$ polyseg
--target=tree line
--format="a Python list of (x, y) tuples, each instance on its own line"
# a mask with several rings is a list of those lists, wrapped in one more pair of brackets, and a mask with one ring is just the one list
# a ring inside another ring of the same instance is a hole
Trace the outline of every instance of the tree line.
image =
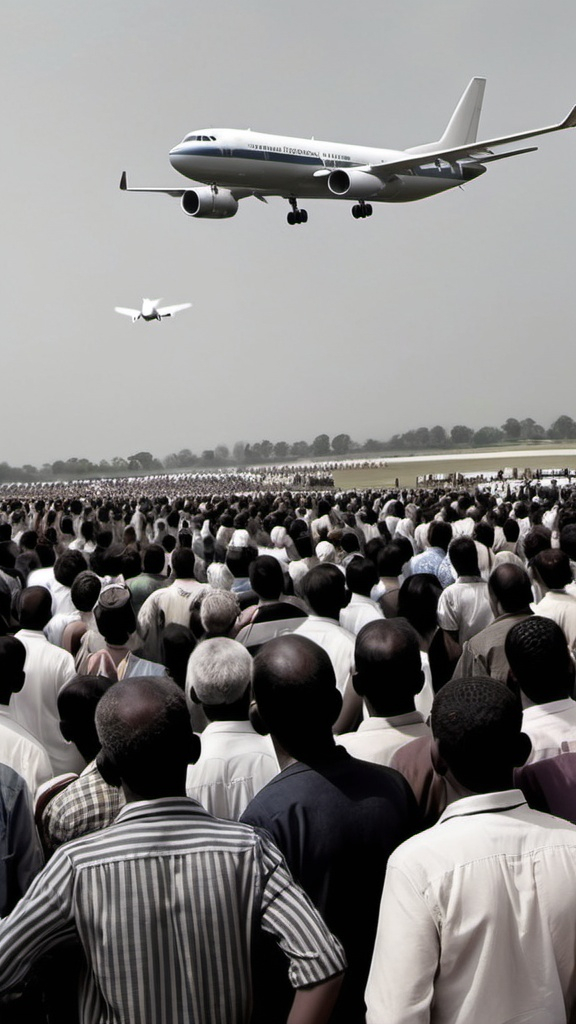
[(131, 472), (166, 472), (283, 462), (290, 459), (332, 457), (337, 459), (350, 455), (360, 457), (376, 454), (411, 452), (475, 447), (479, 448), (523, 441), (560, 441), (576, 439), (576, 421), (567, 415), (561, 415), (547, 429), (530, 418), (520, 420), (510, 417), (501, 427), (484, 426), (477, 430), (462, 424), (455, 425), (448, 431), (442, 426), (422, 427), (394, 435), (388, 440), (367, 439), (364, 443), (354, 442), (346, 432), (331, 437), (325, 433), (317, 435), (311, 443), (303, 440), (293, 442), (264, 440), (250, 444), (238, 440), (231, 449), (223, 444), (196, 454), (187, 447), (159, 459), (149, 452), (140, 451), (126, 457), (118, 456), (95, 463), (88, 459), (75, 457), (44, 464), (38, 468), (29, 464), (14, 468), (6, 462), (0, 463), (0, 482), (46, 480), (56, 477), (87, 478), (125, 475)]

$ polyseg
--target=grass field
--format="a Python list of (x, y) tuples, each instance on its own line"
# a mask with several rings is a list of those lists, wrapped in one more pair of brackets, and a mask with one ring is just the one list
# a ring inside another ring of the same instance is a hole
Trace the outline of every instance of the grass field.
[(335, 487), (346, 489), (394, 486), (397, 478), (400, 486), (413, 487), (416, 483), (417, 478), (426, 474), (485, 473), (512, 468), (517, 468), (520, 478), (525, 470), (571, 468), (576, 474), (576, 447), (543, 449), (539, 446), (532, 449), (526, 448), (503, 451), (446, 452), (442, 454), (398, 457), (392, 457), (386, 460), (387, 466), (376, 468), (338, 470), (334, 472)]

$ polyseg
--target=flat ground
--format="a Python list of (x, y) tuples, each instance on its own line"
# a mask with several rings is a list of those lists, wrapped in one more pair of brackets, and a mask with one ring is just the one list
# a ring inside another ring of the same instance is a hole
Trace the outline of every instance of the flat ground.
[(525, 469), (536, 470), (569, 468), (576, 473), (576, 447), (551, 448), (546, 450), (539, 446), (531, 449), (525, 446), (521, 449), (465, 452), (449, 452), (432, 455), (399, 456), (386, 458), (387, 465), (376, 468), (343, 469), (334, 472), (335, 487), (345, 489), (395, 486), (396, 479), (401, 487), (415, 486), (417, 478), (429, 474), (480, 474), (515, 468), (521, 478)]

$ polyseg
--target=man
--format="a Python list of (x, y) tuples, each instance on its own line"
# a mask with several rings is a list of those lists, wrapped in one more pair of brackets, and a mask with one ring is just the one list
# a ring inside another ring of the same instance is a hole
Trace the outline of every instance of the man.
[(532, 590), (527, 571), (511, 563), (506, 563), (497, 567), (490, 575), (488, 587), (489, 601), (495, 620), (470, 639), (464, 643), (462, 653), (454, 671), (454, 679), (472, 676), (489, 676), (506, 684), (508, 677), (509, 667), (504, 648), (505, 641), (509, 631), (517, 623), (532, 615), (530, 605), (532, 598)]
[[(420, 826), (413, 795), (401, 777), (386, 767), (354, 759), (341, 747), (336, 746), (331, 732), (342, 702), (328, 653), (305, 637), (293, 634), (269, 641), (254, 659), (253, 689), (259, 715), (271, 733), (282, 771), (250, 802), (241, 820), (265, 829), (282, 850), (293, 873), (343, 944), (350, 965), (333, 1022), (356, 1024), (364, 1019), (363, 993), (375, 934), (377, 907), (389, 853)], [(268, 979), (275, 988), (277, 979), (272, 968)], [(281, 1001), (281, 983), (276, 997)]]
[(575, 670), (574, 663), (567, 646), (564, 634), (559, 626), (551, 619), (534, 615), (513, 627), (506, 639), (505, 652), (509, 662), (511, 679), (521, 691), (524, 706), (523, 729), (529, 735), (532, 745), (530, 762), (552, 757), (564, 752), (576, 751), (576, 702), (573, 698)]
[(34, 878), (42, 868), (43, 857), (35, 825), (30, 792), (26, 782), (18, 773), (0, 761), (0, 820), (2, 824), (0, 831), (0, 918), (8, 913), (26, 891)]
[(137, 617), (145, 600), (158, 589), (165, 587), (168, 581), (163, 574), (165, 559), (164, 549), (158, 544), (150, 544), (143, 552), (143, 571), (129, 580), (127, 584), (130, 590), (132, 603)]
[(361, 710), (361, 700), (353, 689), (352, 680), (354, 669), (354, 635), (339, 625), (339, 615), (347, 603), (345, 577), (335, 565), (326, 563), (310, 570), (302, 582), (303, 595), (312, 612), (294, 631), (294, 635), (306, 637), (322, 647), (329, 655), (336, 677), (336, 685), (343, 698), (343, 708), (334, 726), (336, 732), (351, 730), (358, 720)]
[(141, 607), (138, 617), (138, 628), (144, 642), (143, 647), (146, 658), (156, 662), (159, 658), (161, 633), (164, 626), (173, 623), (190, 626), (191, 607), (195, 599), (207, 589), (206, 585), (200, 583), (195, 579), (194, 572), (195, 556), (190, 548), (177, 548), (172, 554), (172, 572), (175, 580), (168, 586), (157, 589), (147, 597)]
[(346, 567), (346, 585), (351, 595), (348, 605), (341, 610), (339, 620), (342, 627), (357, 636), (364, 625), (370, 622), (384, 619), (383, 613), (379, 605), (369, 597), (373, 588), (378, 582), (378, 577), (375, 565), (371, 560), (358, 556), (351, 560)]
[(434, 520), (427, 526), (427, 546), (424, 551), (411, 558), (410, 567), (412, 574), (423, 573), (429, 573), (439, 578), (440, 567), (446, 558), (449, 545), (452, 539), (452, 525), (442, 520)]
[(368, 1024), (499, 1024), (574, 1021), (576, 1010), (575, 960), (576, 942), (576, 827), (528, 808), (521, 792), (512, 788), (513, 767), (522, 764), (529, 751), (529, 740), (521, 731), (521, 706), (516, 696), (498, 682), (487, 677), (474, 680), (452, 680), (439, 691), (431, 714), (440, 770), (449, 771), (470, 794), (447, 807), (437, 825), (402, 845), (390, 858), (381, 905), (375, 949), (366, 994)]
[(199, 742), (192, 732), (185, 697), (173, 683), (156, 679), (133, 678), (113, 684), (98, 704), (96, 722), (108, 779), (122, 785), (127, 803), (112, 826), (60, 848), (10, 916), (0, 922), (0, 993), (20, 984), (39, 956), (67, 937), (78, 936), (88, 963), (81, 990), (81, 1024), (107, 1020), (170, 1024), (195, 1020), (207, 1024), (247, 1024), (250, 1018), (251, 996), (250, 950), (255, 930), (263, 927), (278, 939), (290, 961), (290, 977), (296, 991), (292, 1020), (305, 1024), (327, 1021), (337, 992), (344, 961), (340, 948), (287, 871), (273, 843), (245, 826), (212, 818), (200, 805), (184, 796), (187, 764), (198, 756)]
[(77, 658), (78, 671), (86, 674), (103, 675), (110, 679), (117, 679), (148, 675), (161, 676), (165, 674), (165, 667), (161, 664), (137, 657), (132, 650), (136, 628), (136, 620), (131, 603), (130, 592), (126, 584), (110, 584), (102, 588), (94, 610), (94, 615), (98, 634), (85, 633), (86, 645)]
[(532, 572), (543, 596), (535, 607), (537, 615), (547, 617), (556, 622), (564, 632), (569, 646), (573, 652), (576, 648), (576, 597), (567, 588), (572, 586), (573, 580), (569, 557), (565, 552), (557, 548), (550, 548), (537, 554), (532, 563)]
[(21, 690), (25, 681), (24, 667), (26, 659), (26, 649), (22, 643), (13, 636), (0, 637), (0, 763), (8, 766), (24, 778), (33, 797), (40, 785), (52, 778), (53, 774), (50, 760), (45, 750), (32, 734), (12, 716), (8, 706), (13, 695)]
[(107, 783), (102, 777), (97, 762), (100, 745), (95, 726), (95, 713), (98, 702), (113, 682), (103, 677), (78, 676), (57, 697), (61, 731), (65, 738), (74, 743), (86, 762), (86, 767), (77, 778), (49, 800), (42, 814), (41, 821), (42, 842), (48, 854), (64, 843), (107, 826), (112, 823), (125, 801), (122, 790)]
[(480, 576), (476, 546), (471, 537), (461, 535), (451, 542), (449, 548), (449, 556), (457, 575), (456, 582), (447, 586), (440, 597), (438, 607), (438, 625), (454, 640), (461, 646), (487, 626), (494, 619), (488, 596), (488, 585)]
[(238, 820), (252, 798), (280, 769), (270, 737), (259, 735), (249, 721), (249, 710), (251, 695), (252, 659), (246, 648), (233, 639), (221, 637), (205, 640), (198, 645), (189, 659), (186, 682), (186, 695), (201, 706), (209, 722), (202, 734), (202, 751), (196, 763), (188, 767), (186, 792), (217, 817)]
[(352, 756), (379, 764), (390, 765), (392, 757), (400, 747), (419, 737), (430, 736), (430, 731), (421, 714), (415, 708), (415, 697), (422, 689), (424, 681), (418, 637), (415, 630), (403, 618), (369, 622), (360, 632), (356, 641), (355, 654), (356, 672), (353, 682), (356, 692), (363, 698), (370, 717), (363, 720), (357, 731), (338, 736), (338, 741)]
[(15, 635), (26, 647), (25, 682), (21, 691), (13, 694), (10, 703), (10, 711), (16, 720), (30, 732), (48, 753), (54, 775), (79, 771), (84, 767), (84, 761), (74, 745), (65, 741), (60, 732), (57, 699), (59, 693), (75, 675), (74, 662), (71, 655), (48, 641), (43, 631), (51, 617), (52, 599), (48, 590), (42, 587), (30, 587), (21, 592), (18, 607), (18, 615), (21, 628)]
[(73, 654), (77, 653), (82, 637), (89, 630), (95, 630), (96, 626), (93, 611), (101, 590), (101, 579), (89, 569), (78, 574), (72, 584), (70, 594), (75, 611), (67, 613), (59, 613), (51, 618), (44, 631), (49, 641)]

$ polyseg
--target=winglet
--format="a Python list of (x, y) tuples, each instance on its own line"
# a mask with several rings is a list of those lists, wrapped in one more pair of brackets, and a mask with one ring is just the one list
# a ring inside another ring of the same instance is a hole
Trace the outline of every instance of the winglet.
[(569, 114), (560, 127), (565, 128), (576, 127), (576, 106), (574, 106)]
[(125, 171), (123, 171), (121, 177), (119, 186), (120, 190), (127, 190), (127, 176)]

